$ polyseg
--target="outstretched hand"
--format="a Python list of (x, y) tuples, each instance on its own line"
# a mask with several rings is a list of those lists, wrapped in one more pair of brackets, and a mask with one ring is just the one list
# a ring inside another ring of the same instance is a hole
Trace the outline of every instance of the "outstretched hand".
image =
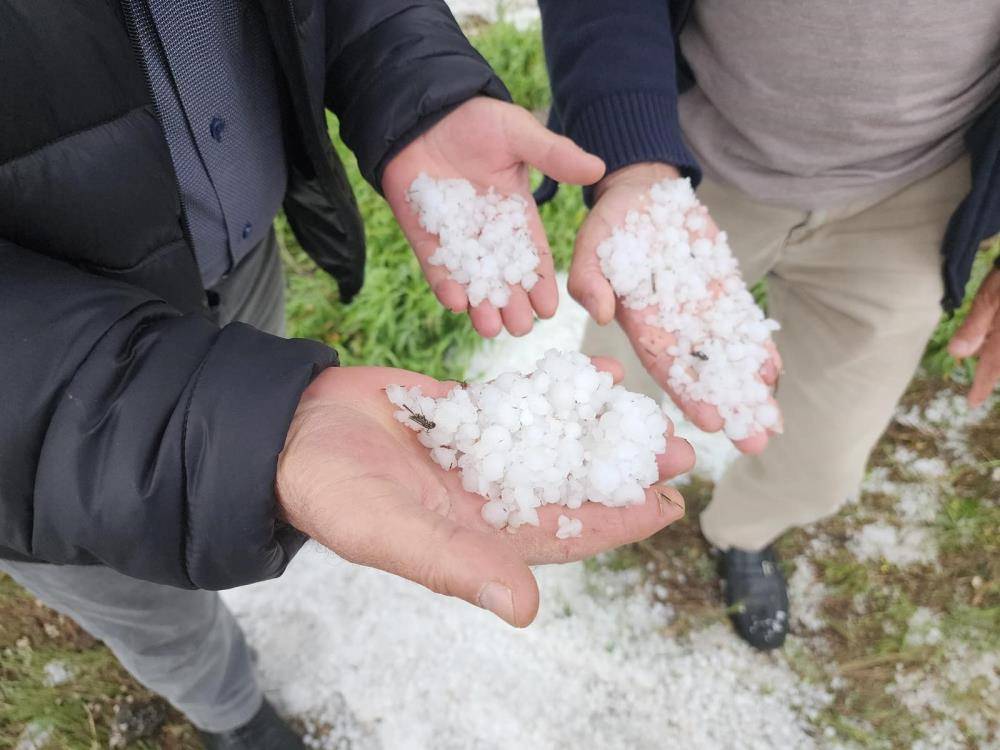
[(954, 335), (948, 347), (949, 354), (960, 359), (977, 355), (979, 360), (974, 379), (968, 398), (970, 405), (978, 406), (986, 400), (1000, 381), (1000, 269), (994, 269), (985, 279), (976, 295), (971, 309), (964, 323)]
[[(430, 286), (441, 304), (455, 312), (467, 311), (474, 327), (483, 337), (494, 337), (505, 327), (515, 336), (530, 332), (535, 316), (548, 319), (555, 313), (558, 297), (552, 257), (541, 221), (531, 195), (529, 167), (533, 167), (561, 182), (586, 186), (600, 179), (605, 169), (602, 160), (581, 150), (570, 139), (552, 133), (524, 109), (492, 98), (477, 97), (461, 105), (396, 155), (384, 169), (382, 187), (387, 201), (417, 257)], [(526, 200), (529, 228), (540, 258), (539, 280), (529, 293), (514, 285), (509, 303), (500, 311), (487, 300), (471, 309), (464, 287), (449, 278), (446, 268), (428, 263), (438, 246), (438, 238), (424, 231), (406, 198), (407, 190), (422, 171), (435, 179), (465, 178), (481, 193), (492, 187), (503, 195), (520, 194)]]
[[(581, 537), (559, 540), (555, 535), (562, 506), (549, 505), (539, 509), (540, 526), (521, 526), (514, 532), (494, 529), (479, 514), (486, 499), (462, 490), (459, 472), (442, 470), (419, 443), (415, 432), (396, 421), (385, 391), (387, 385), (421, 386), (426, 396), (441, 397), (458, 384), (441, 382), (409, 371), (375, 367), (329, 368), (307, 389), (294, 416), (279, 462), (276, 489), (284, 519), (348, 561), (375, 567), (419, 583), (438, 593), (456, 596), (491, 611), (514, 626), (525, 626), (534, 619), (539, 603), (537, 585), (528, 565), (574, 561), (651, 535), (684, 515), (683, 499), (676, 489), (660, 484), (647, 489), (645, 504), (620, 509), (587, 503), (571, 513), (585, 524)], [(661, 481), (689, 470), (695, 461), (692, 448), (683, 440), (670, 436), (666, 453), (658, 457)], [(620, 367), (614, 360), (595, 360), (595, 365), (621, 379)]]
[[(670, 334), (646, 323), (650, 310), (633, 310), (620, 303), (601, 268), (596, 248), (618, 227), (622, 225), (629, 211), (637, 209), (653, 185), (665, 179), (679, 179), (681, 174), (669, 165), (648, 163), (623, 168), (605, 177), (595, 188), (595, 204), (578, 232), (568, 284), (570, 294), (585, 307), (598, 324), (605, 325), (616, 318), (645, 368), (689, 419), (702, 430), (712, 432), (722, 429), (724, 422), (717, 409), (710, 404), (683, 400), (669, 385), (668, 374), (674, 359), (664, 352), (674, 341)], [(762, 381), (771, 388), (776, 384), (781, 368), (781, 361), (776, 348), (771, 345), (772, 356), (759, 373)], [(766, 447), (770, 432), (759, 432), (745, 439), (733, 442), (743, 453), (759, 453)], [(708, 216), (707, 226), (696, 235), (713, 240), (720, 230)]]

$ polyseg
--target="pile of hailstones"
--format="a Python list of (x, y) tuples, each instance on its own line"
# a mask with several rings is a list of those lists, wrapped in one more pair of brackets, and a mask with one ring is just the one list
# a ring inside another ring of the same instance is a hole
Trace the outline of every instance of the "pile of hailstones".
[[(495, 528), (539, 525), (537, 508), (551, 503), (578, 510), (585, 500), (618, 507), (644, 503), (645, 489), (658, 480), (657, 455), (666, 451), (667, 421), (656, 401), (613, 384), (611, 375), (597, 370), (581, 353), (548, 351), (531, 374), (506, 373), (489, 382), (454, 388), (445, 398), (424, 397), (419, 387), (388, 386), (387, 398), (399, 408), (394, 417), (417, 432), (419, 441), (429, 449), (432, 459), (446, 470), (458, 468), (464, 489), (487, 498), (481, 516)], [(557, 537), (579, 536), (583, 522), (561, 514)]]
[(538, 279), (539, 255), (529, 232), (525, 199), (518, 195), (502, 196), (491, 187), (484, 195), (477, 195), (475, 187), (465, 179), (434, 179), (422, 172), (408, 189), (407, 198), (417, 213), (420, 225), (428, 232), (438, 237), (440, 245), (428, 260), (431, 265), (444, 266), (452, 279), (464, 287), (471, 306), (476, 306), (486, 300), (498, 308), (506, 307), (511, 297), (510, 285), (519, 285), (526, 291), (531, 291)]
[(603, 272), (626, 307), (638, 310), (652, 308), (645, 322), (670, 334), (675, 341), (663, 351), (673, 359), (668, 375), (669, 386), (683, 399), (704, 402), (716, 406), (725, 423), (725, 434), (737, 441), (764, 430), (779, 428), (780, 415), (758, 373), (771, 355), (766, 345), (779, 324), (765, 317), (744, 284), (723, 231), (713, 241), (699, 236), (707, 225), (707, 210), (698, 202), (689, 180), (667, 180), (655, 185), (643, 200), (643, 209), (630, 211), (625, 220), (597, 249)]

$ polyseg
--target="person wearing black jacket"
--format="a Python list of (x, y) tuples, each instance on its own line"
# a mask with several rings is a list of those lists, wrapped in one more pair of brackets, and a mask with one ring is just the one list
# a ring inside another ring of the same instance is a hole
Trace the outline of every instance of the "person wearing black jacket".
[[(776, 396), (784, 418), (784, 436), (757, 434), (736, 444), (745, 454), (726, 471), (700, 521), (705, 536), (722, 554), (728, 600), (739, 635), (759, 649), (781, 646), (789, 623), (787, 593), (771, 544), (784, 530), (820, 520), (857, 491), (870, 452), (890, 418), (942, 313), (960, 306), (979, 245), (1000, 230), (1000, 7), (992, 0), (975, 0), (959, 4), (871, 2), (847, 5), (822, 2), (691, 0), (540, 0), (545, 48), (553, 92), (550, 125), (605, 161), (608, 174), (584, 195), (593, 208), (578, 234), (568, 287), (594, 318), (583, 347), (618, 356), (626, 365), (628, 387), (660, 396), (671, 361), (644, 348), (644, 321), (619, 305), (601, 272), (595, 249), (655, 181), (690, 177), (719, 228), (726, 230), (747, 282), (767, 279), (769, 312), (782, 326), (775, 339), (785, 369)], [(1000, 269), (989, 274), (948, 350), (956, 357), (980, 356), (969, 402), (984, 402), (1000, 379)], [(687, 415), (703, 430), (720, 430), (720, 415), (706, 404), (680, 403)], [(617, 317), (625, 336), (597, 327)]]
[[(338, 368), (335, 352), (317, 342), (282, 339), (282, 281), (272, 220), (281, 207), (306, 252), (337, 279), (344, 300), (356, 294), (363, 280), (364, 231), (341, 165), (326, 134), (325, 108), (332, 109), (366, 179), (384, 193), (445, 305), (464, 311), (468, 301), (425, 263), (433, 248), (405, 203), (405, 188), (422, 171), (528, 196), (528, 164), (560, 180), (587, 185), (602, 176), (603, 164), (511, 104), (503, 84), (467, 42), (442, 0), (193, 0), (0, 0), (0, 569), (104, 640), (138, 679), (183, 710), (213, 748), (290, 748), (302, 745), (263, 700), (241, 632), (213, 591), (279, 576), (308, 536), (358, 564), (372, 565), (488, 609), (515, 626), (533, 619), (539, 598), (528, 564), (576, 559), (652, 533), (680, 515), (681, 497), (666, 487), (630, 513), (600, 507), (581, 513), (590, 533), (576, 540), (556, 540), (557, 514), (543, 513), (541, 527), (499, 534), (481, 520), (478, 501), (432, 463), (409, 431), (395, 421), (383, 391), (387, 384), (422, 385), (431, 396), (451, 387), (414, 373), (377, 367)], [(550, 279), (500, 312), (484, 304), (468, 312), (479, 331), (523, 333), (555, 307), (555, 286)], [(691, 465), (690, 447), (673, 438), (664, 478)], [(531, 213), (537, 239), (546, 250), (537, 213)]]

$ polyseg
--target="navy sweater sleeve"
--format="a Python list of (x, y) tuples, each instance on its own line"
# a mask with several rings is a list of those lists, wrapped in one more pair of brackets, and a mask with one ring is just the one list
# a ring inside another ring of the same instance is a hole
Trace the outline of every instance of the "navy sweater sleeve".
[(678, 92), (674, 42), (667, 0), (540, 0), (544, 41), (553, 94), (554, 114), (562, 132), (583, 148), (603, 158), (610, 173), (622, 167), (639, 162), (661, 162), (674, 165), (696, 183), (701, 179), (698, 164), (683, 141), (678, 116)]

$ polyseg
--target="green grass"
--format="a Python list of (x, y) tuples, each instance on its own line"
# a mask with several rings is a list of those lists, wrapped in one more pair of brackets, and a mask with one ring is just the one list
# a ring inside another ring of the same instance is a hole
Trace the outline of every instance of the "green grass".
[[(134, 682), (105, 647), (91, 638), (72, 622), (43, 607), (6, 577), (0, 575), (0, 748), (13, 748), (27, 725), (33, 725), (49, 732), (50, 738), (44, 750), (96, 750), (107, 747), (115, 706), (129, 703), (133, 705), (159, 704), (166, 715), (166, 722), (151, 737), (134, 741), (128, 746), (137, 750), (192, 750), (199, 746), (190, 727), (178, 713), (166, 709), (163, 703)], [(53, 661), (61, 662), (71, 670), (73, 678), (61, 686), (45, 685), (45, 666)]]

